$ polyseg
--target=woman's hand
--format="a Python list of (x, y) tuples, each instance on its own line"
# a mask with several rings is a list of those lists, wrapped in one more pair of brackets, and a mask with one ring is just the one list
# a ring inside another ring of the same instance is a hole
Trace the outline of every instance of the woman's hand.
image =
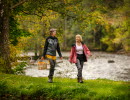
[(88, 57), (88, 58), (92, 56), (92, 54), (90, 54), (86, 56)]
[(92, 56), (92, 54), (88, 55), (91, 56)]

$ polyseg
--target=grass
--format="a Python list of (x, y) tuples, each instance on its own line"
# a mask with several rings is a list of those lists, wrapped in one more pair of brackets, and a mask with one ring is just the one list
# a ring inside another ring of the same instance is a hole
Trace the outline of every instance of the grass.
[(47, 77), (38, 77), (40, 78), (25, 76), (20, 75), (4, 74), (0, 74), (0, 99), (17, 100), (21, 99), (28, 100), (129, 100), (130, 98), (130, 82), (116, 81), (108, 80), (104, 79), (90, 80), (84, 80), (84, 82), (83, 84), (79, 83), (78, 84), (76, 79), (62, 78), (54, 78), (54, 83), (47, 83)]

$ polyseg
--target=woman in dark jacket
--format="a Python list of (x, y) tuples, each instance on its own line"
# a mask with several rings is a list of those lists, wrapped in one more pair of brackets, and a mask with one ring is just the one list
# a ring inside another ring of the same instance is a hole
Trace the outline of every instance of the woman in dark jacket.
[(59, 43), (58, 40), (55, 35), (56, 35), (56, 29), (50, 29), (50, 36), (46, 38), (44, 49), (43, 55), (41, 59), (44, 60), (45, 58), (49, 59), (50, 64), (50, 68), (48, 78), (49, 78), (48, 82), (51, 83), (53, 82), (54, 69), (56, 64), (56, 51), (57, 51), (60, 57), (60, 59), (62, 59), (62, 55), (60, 49)]
[(76, 35), (76, 43), (72, 45), (71, 51), (69, 59), (70, 63), (75, 63), (77, 67), (78, 71), (78, 73), (77, 78), (79, 83), (83, 83), (82, 75), (82, 71), (84, 62), (88, 61), (87, 60), (87, 57), (90, 56), (91, 56), (90, 50), (88, 48), (82, 41), (82, 39), (81, 35)]

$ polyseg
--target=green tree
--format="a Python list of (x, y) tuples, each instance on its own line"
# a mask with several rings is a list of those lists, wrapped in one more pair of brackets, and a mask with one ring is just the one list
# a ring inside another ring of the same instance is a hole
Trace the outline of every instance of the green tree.
[[(40, 17), (41, 17), (45, 14), (43, 9), (53, 10), (62, 14), (64, 14), (64, 2), (66, 1), (60, 0), (36, 0), (38, 1), (32, 0), (4, 0), (0, 0), (0, 62), (0, 69), (2, 69), (2, 72), (9, 73), (13, 72), (11, 70), (10, 54), (10, 50), (9, 45), (10, 45), (9, 36), (10, 32), (13, 33), (10, 37), (12, 40), (12, 36), (13, 37), (13, 42), (11, 43), (16, 44), (17, 42), (17, 37), (14, 37), (13, 36), (15, 36), (14, 32), (18, 32), (16, 27), (18, 27), (17, 26), (14, 20), (14, 14), (17, 15), (17, 11), (15, 14), (16, 9), (21, 12), (23, 12), (27, 14), (34, 15), (34, 14)], [(13, 22), (16, 26), (10, 26)], [(24, 4), (23, 8), (20, 7)], [(68, 2), (71, 4), (72, 4), (72, 2)], [(79, 1), (81, 0), (77, 0), (76, 2)], [(12, 19), (12, 23), (11, 21), (10, 19)], [(61, 8), (63, 9), (60, 9)], [(16, 29), (13, 29), (14, 28)]]

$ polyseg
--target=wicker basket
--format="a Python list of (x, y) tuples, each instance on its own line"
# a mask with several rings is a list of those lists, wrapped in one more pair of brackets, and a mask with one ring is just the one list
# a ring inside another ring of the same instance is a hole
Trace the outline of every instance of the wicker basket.
[(42, 61), (38, 61), (37, 63), (38, 67), (38, 70), (42, 70), (47, 69), (47, 63)]

